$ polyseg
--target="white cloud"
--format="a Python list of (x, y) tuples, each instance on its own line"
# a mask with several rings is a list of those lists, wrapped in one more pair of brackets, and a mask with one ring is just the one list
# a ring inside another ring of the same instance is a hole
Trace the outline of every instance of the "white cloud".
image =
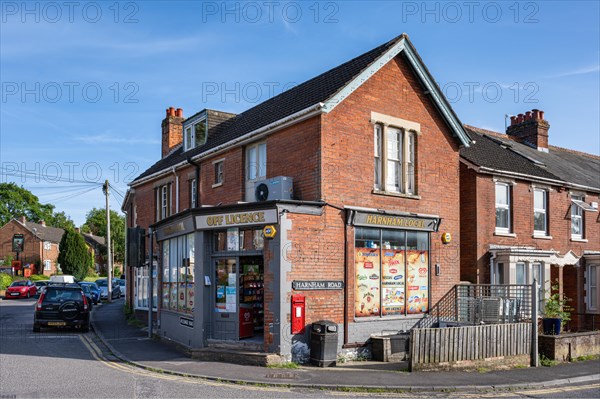
[(546, 76), (546, 78), (559, 78), (564, 77), (581, 75), (600, 72), (600, 65), (593, 65), (591, 66), (583, 67), (574, 69), (551, 75)]
[(105, 133), (100, 134), (83, 136), (73, 136), (74, 140), (88, 144), (139, 144), (152, 145), (160, 143), (160, 140), (151, 138), (127, 137), (119, 137), (111, 134)]

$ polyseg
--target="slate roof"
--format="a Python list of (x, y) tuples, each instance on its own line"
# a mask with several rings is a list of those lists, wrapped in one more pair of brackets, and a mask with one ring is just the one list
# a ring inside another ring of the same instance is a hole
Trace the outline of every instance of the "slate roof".
[(329, 99), (398, 42), (407, 35), (403, 34), (386, 43), (288, 90), (259, 104), (228, 120), (218, 134), (209, 135), (206, 144), (185, 152), (181, 147), (175, 150), (171, 154), (157, 162), (137, 177), (131, 184), (143, 178), (184, 161), (188, 158), (219, 146), (255, 130)]
[(549, 152), (543, 152), (524, 144), (518, 143), (504, 134), (474, 127), (468, 125), (464, 125), (467, 132), (474, 141), (469, 147), (460, 149), (460, 155), (466, 160), (478, 166), (491, 168), (502, 171), (525, 174), (535, 177), (539, 177), (587, 187), (600, 192), (600, 157), (584, 153), (549, 145)]
[(92, 234), (85, 233), (81, 233), (87, 243), (96, 246), (104, 246), (105, 244), (105, 239), (104, 237), (96, 236)]
[(30, 232), (42, 240), (51, 242), (56, 243), (60, 243), (61, 240), (64, 233), (64, 230), (60, 228), (51, 227), (28, 221), (26, 220), (24, 224), (17, 220), (21, 224), (25, 226)]

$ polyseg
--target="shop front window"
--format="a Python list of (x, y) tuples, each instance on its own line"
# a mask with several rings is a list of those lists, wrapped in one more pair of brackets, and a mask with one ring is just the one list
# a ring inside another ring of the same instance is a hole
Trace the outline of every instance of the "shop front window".
[(215, 282), (216, 286), (215, 295), (215, 312), (237, 312), (237, 292), (236, 288), (237, 276), (237, 263), (235, 258), (228, 258), (226, 259), (217, 259), (215, 266)]
[(355, 317), (404, 315), (426, 313), (429, 308), (429, 237), (427, 232), (362, 228), (356, 228), (355, 235), (355, 268), (356, 274), (355, 297)]
[(194, 287), (194, 259), (195, 252), (194, 235), (190, 234), (163, 241), (162, 280), (162, 305), (163, 309), (187, 313), (192, 313), (195, 305), (194, 296), (195, 292)]
[(245, 251), (259, 251), (263, 249), (264, 239), (262, 228), (230, 228), (226, 230), (216, 231), (214, 234), (214, 252), (220, 252)]
[[(135, 279), (135, 294), (134, 303), (136, 309), (143, 309), (148, 310), (149, 289), (148, 291), (149, 277), (149, 269), (147, 266), (145, 267), (136, 268)], [(156, 276), (153, 276), (153, 287), (152, 291), (153, 295), (153, 309), (156, 310), (157, 306), (158, 284)]]

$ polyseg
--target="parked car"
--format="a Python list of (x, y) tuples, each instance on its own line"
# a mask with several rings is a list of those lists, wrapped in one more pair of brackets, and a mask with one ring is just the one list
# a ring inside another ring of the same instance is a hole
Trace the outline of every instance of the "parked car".
[[(105, 279), (100, 279), (96, 280), (96, 284), (97, 284), (100, 290), (100, 294), (101, 300), (108, 300), (108, 281), (105, 277)], [(120, 287), (116, 279), (112, 279), (111, 287), (112, 291), (111, 299), (121, 298), (121, 292)]]
[(25, 280), (21, 281), (15, 281), (7, 288), (5, 296), (6, 299), (19, 298), (29, 298), (32, 296), (36, 295), (37, 291), (37, 287), (29, 280)]
[(122, 278), (117, 280), (120, 287), (121, 295), (125, 295), (126, 293), (126, 280)]
[(34, 316), (33, 332), (40, 332), (42, 327), (78, 327), (84, 332), (89, 332), (89, 306), (88, 301), (81, 287), (77, 284), (62, 283), (64, 284), (54, 283), (47, 286), (46, 291), (41, 295), (36, 304)]
[(70, 275), (57, 275), (55, 276), (51, 276), (50, 279), (51, 282), (64, 283), (77, 283), (78, 281), (74, 276)]
[(83, 287), (85, 286), (89, 286), (91, 291), (92, 295), (93, 304), (96, 305), (101, 300), (100, 295), (100, 290), (97, 284), (93, 282), (80, 282), (79, 285)]
[(80, 285), (81, 288), (87, 300), (90, 312), (93, 308), (93, 298), (94, 294), (93, 294), (90, 286), (88, 285)]
[(37, 291), (36, 295), (38, 296), (45, 291), (45, 290), (47, 286), (50, 282), (50, 280), (37, 280), (39, 281), (35, 281), (34, 283), (37, 289)]

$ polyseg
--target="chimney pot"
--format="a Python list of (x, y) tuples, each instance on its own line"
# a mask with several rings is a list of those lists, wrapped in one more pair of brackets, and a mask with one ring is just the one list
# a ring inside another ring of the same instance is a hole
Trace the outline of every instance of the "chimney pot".
[(524, 121), (524, 115), (522, 114), (518, 114), (518, 116), (517, 123), (520, 124)]
[(544, 111), (541, 111), (540, 109), (539, 114), (540, 120), (543, 120), (544, 118)]
[(531, 120), (532, 118), (532, 113), (531, 111), (527, 111), (525, 115), (525, 120)]
[(168, 116), (175, 116), (175, 109), (174, 107), (170, 107), (169, 109)]
[(516, 141), (527, 145), (542, 151), (548, 151), (548, 131), (550, 126), (548, 122), (544, 120), (544, 112), (534, 108), (532, 111), (528, 111), (524, 114), (519, 114), (516, 118), (511, 116), (511, 124), (507, 127), (506, 132), (510, 137)]
[(517, 123), (517, 116), (512, 116), (510, 117), (511, 121), (511, 126), (516, 125)]
[(181, 108), (177, 108), (176, 112), (176, 116), (179, 117), (183, 117), (183, 109)]

